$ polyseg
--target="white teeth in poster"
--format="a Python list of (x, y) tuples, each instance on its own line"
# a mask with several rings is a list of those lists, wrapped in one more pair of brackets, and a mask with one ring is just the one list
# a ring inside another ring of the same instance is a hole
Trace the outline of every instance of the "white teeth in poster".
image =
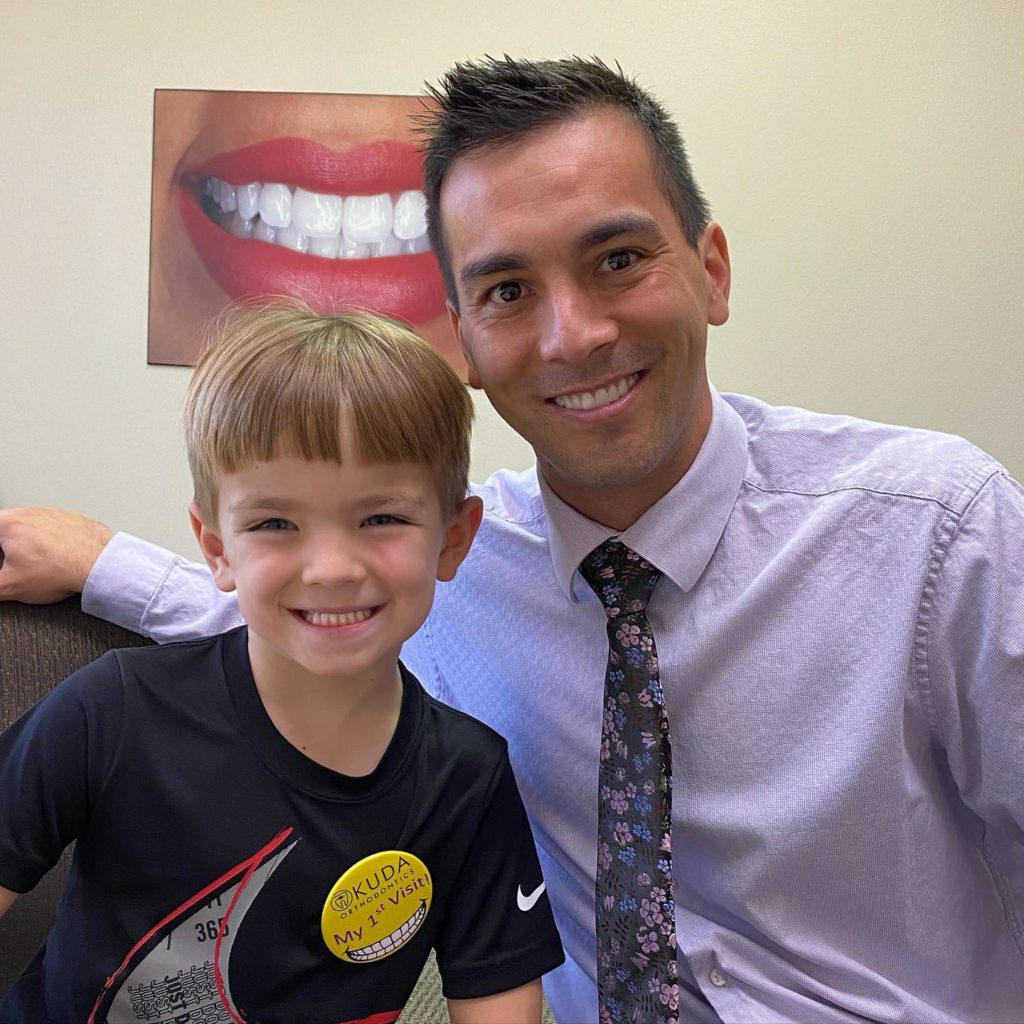
[(237, 238), (265, 242), (328, 259), (360, 259), (426, 252), (430, 250), (426, 221), (426, 202), (422, 191), (414, 190), (365, 196), (345, 196), (314, 192), (280, 183), (252, 182), (237, 186), (210, 176), (203, 185), (204, 206), (211, 218)]

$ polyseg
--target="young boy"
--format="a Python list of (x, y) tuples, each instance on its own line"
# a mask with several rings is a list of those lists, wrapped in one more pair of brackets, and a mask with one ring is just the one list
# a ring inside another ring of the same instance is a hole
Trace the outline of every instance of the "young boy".
[(464, 387), (440, 357), (410, 332), (364, 313), (326, 319), (290, 306), (240, 314), (199, 361), (186, 398), (184, 427), (196, 495), (189, 512), (202, 550), (220, 588), (236, 591), (248, 627), (203, 640), (111, 653), (73, 675), (0, 736), (0, 913), (41, 878), (73, 839), (78, 844), (55, 928), (0, 1007), (0, 1022), (329, 1024), (396, 1021), (433, 946), (454, 1022), (536, 1022), (541, 1018), (539, 976), (563, 961), (533, 844), (502, 739), (482, 724), (431, 699), (398, 661), (400, 647), (428, 616), (436, 581), (454, 578), (481, 520), (481, 502), (466, 495), (472, 406)]

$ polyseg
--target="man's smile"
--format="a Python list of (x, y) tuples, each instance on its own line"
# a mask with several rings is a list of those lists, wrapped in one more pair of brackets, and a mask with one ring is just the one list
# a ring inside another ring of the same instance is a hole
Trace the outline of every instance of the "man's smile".
[(555, 396), (552, 401), (560, 407), (573, 410), (586, 410), (603, 407), (621, 398), (636, 385), (640, 378), (640, 373), (633, 373), (628, 376), (624, 376), (610, 383), (591, 390), (569, 392)]

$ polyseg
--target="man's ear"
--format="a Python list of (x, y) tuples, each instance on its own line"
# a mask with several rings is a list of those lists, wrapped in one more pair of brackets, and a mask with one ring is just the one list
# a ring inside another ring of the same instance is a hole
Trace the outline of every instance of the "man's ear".
[(698, 250), (704, 266), (707, 280), (707, 297), (708, 323), (712, 326), (720, 326), (728, 320), (731, 282), (731, 266), (727, 241), (723, 230), (717, 223), (711, 222), (706, 226), (699, 242)]
[(200, 547), (217, 587), (224, 592), (231, 592), (235, 590), (235, 584), (233, 574), (227, 558), (222, 539), (215, 526), (207, 523), (203, 513), (195, 501), (189, 504), (190, 521)]
[(482, 520), (483, 512), (483, 502), (479, 497), (471, 496), (466, 498), (447, 526), (444, 537), (444, 544), (439, 555), (437, 573), (437, 580), (447, 582), (453, 579), (469, 551)]
[(449, 299), (446, 304), (452, 328), (467, 364), (467, 380), (470, 386), (477, 390), (481, 390), (482, 386), (474, 364), (473, 359), (465, 340), (461, 325), (461, 318)]

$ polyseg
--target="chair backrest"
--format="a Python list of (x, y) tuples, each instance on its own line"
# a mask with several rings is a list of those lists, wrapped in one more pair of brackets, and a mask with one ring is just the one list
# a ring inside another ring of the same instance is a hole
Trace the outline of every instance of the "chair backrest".
[[(0, 728), (4, 728), (64, 678), (112, 648), (148, 645), (150, 640), (82, 612), (79, 599), (75, 598), (52, 605), (34, 606), (14, 602), (0, 603)], [(8, 989), (49, 931), (70, 860), (70, 851), (66, 851), (60, 863), (32, 892), (19, 898), (0, 922), (0, 997)]]

